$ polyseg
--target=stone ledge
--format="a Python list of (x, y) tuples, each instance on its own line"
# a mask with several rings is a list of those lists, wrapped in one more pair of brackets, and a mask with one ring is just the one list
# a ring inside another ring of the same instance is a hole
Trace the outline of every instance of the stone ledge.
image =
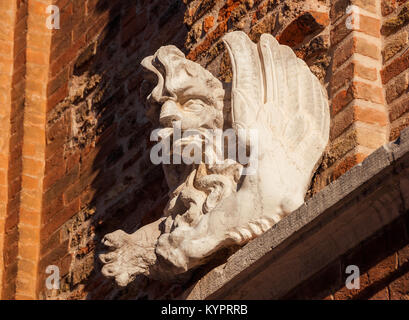
[(344, 175), (317, 194), (298, 209), (289, 215), (260, 237), (252, 241), (230, 257), (226, 263), (212, 270), (182, 295), (180, 299), (279, 299), (303, 282), (328, 265), (338, 257), (355, 247), (399, 217), (407, 213), (409, 209), (409, 129), (405, 129), (396, 141), (387, 144), (373, 153), (362, 163), (354, 167)]

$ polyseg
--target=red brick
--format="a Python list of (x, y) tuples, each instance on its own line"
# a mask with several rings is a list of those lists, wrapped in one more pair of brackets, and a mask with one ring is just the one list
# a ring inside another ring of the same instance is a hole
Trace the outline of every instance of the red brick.
[(45, 162), (45, 167), (46, 175), (51, 170), (62, 168), (64, 173), (64, 155), (61, 153), (55, 153), (55, 154), (47, 158)]
[(351, 126), (354, 122), (358, 121), (370, 124), (374, 124), (384, 128), (389, 122), (387, 114), (385, 112), (374, 109), (374, 108), (351, 105), (343, 110), (334, 118), (332, 123), (330, 132), (331, 140), (333, 140), (339, 136)]
[(378, 0), (351, 0), (351, 3), (361, 8), (373, 13), (376, 13), (377, 9), (377, 4)]
[(44, 128), (42, 127), (29, 124), (28, 124), (24, 126), (24, 132), (26, 140), (33, 143), (37, 142), (37, 147), (41, 149), (41, 142), (45, 141), (45, 135)]
[(213, 28), (214, 24), (214, 18), (213, 16), (209, 16), (205, 18), (203, 22), (203, 29), (205, 33), (208, 33), (211, 28)]
[(78, 179), (79, 175), (79, 165), (78, 165), (72, 169), (69, 173), (63, 176), (45, 192), (44, 197), (44, 201), (49, 202), (54, 200), (58, 198), (69, 188), (72, 183)]
[[(24, 245), (29, 245), (33, 248), (30, 249), (36, 250), (36, 246), (39, 242), (39, 238), (40, 236), (38, 226), (34, 226), (20, 225), (19, 228), (19, 245), (23, 244)], [(35, 263), (37, 252), (31, 252), (30, 254), (34, 256), (33, 260)], [(21, 254), (20, 251), (19, 254)]]
[(334, 116), (352, 101), (354, 97), (353, 96), (352, 91), (350, 88), (347, 90), (343, 90), (338, 93), (332, 100), (331, 111), (332, 116)]
[(355, 115), (355, 119), (358, 121), (364, 122), (366, 123), (380, 125), (378, 126), (385, 127), (388, 123), (388, 118), (385, 112), (370, 108), (364, 108), (359, 106), (355, 106), (354, 109)]
[(51, 251), (60, 245), (61, 241), (61, 236), (60, 238), (61, 231), (57, 231), (46, 237), (42, 236), (41, 235), (40, 246), (40, 256), (44, 256), (48, 254)]
[(409, 114), (407, 114), (407, 117), (404, 117), (400, 118), (392, 123), (391, 122), (390, 137), (390, 141), (393, 141), (397, 139), (400, 135), (402, 131), (403, 130), (408, 127), (409, 127)]
[(194, 61), (198, 59), (200, 55), (209, 50), (212, 45), (222, 36), (226, 33), (227, 29), (227, 23), (223, 22), (222, 22), (211, 32), (206, 36), (204, 40), (187, 55), (187, 58)]
[(403, 27), (409, 22), (409, 5), (407, 2), (399, 11), (398, 15), (388, 19), (384, 20), (383, 23), (381, 33), (386, 36), (388, 36), (396, 32)]
[(378, 38), (381, 36), (380, 29), (381, 31), (381, 23), (379, 19), (374, 18), (362, 15), (360, 15), (359, 18), (360, 19), (359, 24), (359, 31), (360, 31), (371, 36)]
[(382, 288), (382, 289), (369, 298), (369, 300), (389, 300), (389, 293), (388, 288)]
[(85, 179), (80, 179), (82, 180), (78, 182), (71, 185), (64, 193), (63, 197), (64, 203), (69, 203), (75, 199), (80, 197), (83, 192), (86, 188), (88, 184), (89, 186), (94, 179), (93, 175), (92, 177), (89, 177), (89, 182)]
[(330, 33), (331, 43), (334, 47), (338, 44), (349, 35), (352, 31), (353, 30), (349, 28), (348, 29), (346, 24), (347, 20), (347, 17), (344, 17), (338, 24), (332, 28)]
[(60, 88), (67, 84), (68, 84), (69, 75), (69, 71), (68, 67), (65, 67), (60, 73), (53, 78), (49, 79), (49, 81), (47, 87), (47, 96), (50, 97), (54, 93)]
[[(25, 123), (25, 127), (33, 127), (40, 128), (42, 132), (43, 130), (44, 132), (45, 119), (45, 115), (30, 109), (31, 108), (26, 108), (28, 109), (26, 113), (25, 114), (25, 120), (24, 118)], [(40, 139), (36, 139), (38, 143), (38, 145), (41, 145), (44, 140), (44, 136), (40, 136)], [(27, 133), (25, 130), (25, 134), (27, 135)]]
[(407, 272), (395, 280), (389, 285), (389, 289), (390, 295), (391, 300), (409, 300), (409, 272)]
[(376, 81), (378, 78), (378, 73), (376, 68), (372, 68), (364, 66), (358, 63), (356, 63), (355, 66), (355, 74), (361, 78), (372, 81)]
[(29, 209), (24, 209), (26, 208), (22, 207), (20, 209), (20, 223), (32, 226), (38, 226), (40, 223), (41, 218), (41, 214), (37, 211)]
[(43, 222), (43, 227), (41, 231), (41, 237), (48, 237), (50, 236), (57, 230), (66, 222), (76, 214), (79, 213), (80, 209), (80, 203), (79, 199), (75, 199), (73, 202), (68, 205), (64, 207), (64, 209), (55, 214), (50, 220), (46, 221)]
[(53, 32), (53, 38), (57, 39), (59, 37), (63, 38), (65, 34), (69, 34), (70, 33), (72, 29), (73, 11), (73, 3), (69, 3), (63, 7), (60, 7), (60, 29), (54, 29)]
[(31, 48), (27, 48), (27, 60), (38, 65), (47, 65), (49, 61), (49, 57), (46, 52), (37, 49), (37, 50)]
[(65, 154), (66, 169), (67, 173), (69, 171), (79, 163), (81, 158), (81, 152), (80, 150), (73, 153), (66, 155)]
[(46, 171), (43, 182), (43, 185), (44, 191), (47, 191), (60, 180), (63, 176), (65, 172), (64, 167), (63, 165), (62, 165)]
[(337, 179), (351, 169), (351, 168), (360, 163), (368, 156), (366, 155), (361, 153), (357, 153), (357, 154), (350, 156), (347, 157), (340, 161), (335, 167), (332, 172), (332, 181), (336, 180)]
[(334, 74), (331, 80), (332, 82), (331, 88), (333, 93), (342, 87), (346, 86), (353, 80), (354, 76), (359, 76), (359, 77), (367, 80), (376, 81), (377, 79), (377, 70), (374, 68), (369, 68), (364, 66), (358, 62), (352, 61), (348, 66)]
[(109, 15), (110, 15), (109, 11), (104, 13), (107, 16), (102, 16), (97, 19), (90, 24), (88, 24), (88, 29), (86, 33), (86, 39), (87, 43), (94, 41), (97, 36), (102, 33), (104, 29), (107, 25), (109, 21)]
[(42, 181), (38, 178), (34, 178), (30, 176), (24, 175), (23, 174), (22, 181), (22, 186), (24, 190), (29, 192), (31, 191), (35, 191), (39, 190), (40, 186), (40, 181)]
[(69, 241), (67, 240), (59, 245), (46, 255), (42, 257), (40, 261), (38, 271), (39, 269), (39, 273), (44, 274), (47, 267), (47, 266), (52, 265), (58, 265), (60, 261), (60, 259), (66, 255), (68, 251), (68, 249)]
[[(47, 138), (47, 144), (54, 143), (54, 142), (62, 144), (64, 143), (67, 136), (68, 131), (67, 131), (70, 124), (68, 117), (69, 116), (63, 116), (51, 124), (47, 124), (46, 130), (47, 132), (46, 136)], [(47, 159), (54, 155), (47, 152)]]
[(381, 11), (383, 16), (386, 16), (392, 13), (396, 8), (396, 0), (382, 0), (381, 3)]
[(359, 82), (354, 82), (351, 87), (352, 89), (353, 96), (357, 99), (361, 99), (379, 104), (384, 104), (383, 92), (382, 88), (370, 85), (365, 83)]
[(21, 200), (22, 204), (28, 208), (36, 210), (40, 210), (42, 201), (41, 196), (42, 190), (32, 191), (27, 192), (24, 189), (21, 195)]
[(29, 92), (39, 95), (43, 95), (45, 92), (46, 87), (45, 83), (42, 82), (32, 78), (26, 81), (26, 90)]
[(26, 174), (37, 177), (42, 177), (42, 176), (44, 172), (44, 164), (42, 161), (30, 159), (31, 158), (25, 158), (23, 162), (23, 169)]
[(60, 73), (62, 69), (73, 64), (81, 51), (86, 44), (85, 39), (85, 34), (82, 34), (76, 41), (76, 42), (66, 50), (56, 59), (52, 61), (51, 62), (51, 70), (50, 74), (52, 77)]
[(15, 300), (35, 300), (35, 296), (33, 295), (27, 295), (19, 293), (16, 293), (14, 297)]
[(397, 58), (391, 63), (387, 66), (381, 71), (382, 82), (385, 84), (389, 82), (390, 80), (409, 68), (409, 52), (407, 52), (402, 56)]
[(207, 12), (209, 12), (216, 3), (216, 0), (204, 0), (197, 4), (193, 3), (188, 4), (188, 7), (185, 13), (184, 22), (189, 26), (190, 26), (199, 19)]
[(396, 254), (392, 254), (378, 263), (374, 266), (368, 270), (368, 274), (369, 278), (372, 283), (378, 281), (380, 281), (395, 271), (397, 262), (396, 258)]
[(52, 38), (51, 42), (50, 51), (50, 60), (51, 62), (56, 60), (62, 55), (72, 46), (72, 42), (71, 35), (69, 32), (64, 38), (60, 39)]
[(310, 11), (301, 14), (285, 28), (281, 34), (277, 38), (280, 43), (293, 47), (302, 43), (306, 37), (320, 30), (323, 30), (329, 23), (329, 18), (327, 13), (323, 12)]
[(68, 85), (66, 84), (62, 86), (54, 93), (48, 98), (47, 108), (47, 112), (51, 110), (66, 97), (67, 97), (68, 93)]
[(340, 0), (336, 1), (331, 1), (331, 7), (330, 12), (331, 20), (333, 23), (337, 21), (342, 16), (346, 15), (347, 7), (350, 5), (354, 5), (373, 13), (376, 13), (376, 1), (378, 0)]
[(405, 93), (406, 93), (409, 87), (409, 73), (406, 73), (393, 79), (393, 81), (390, 81), (386, 87), (386, 99), (388, 103), (389, 104), (394, 101), (400, 97)]
[(394, 121), (400, 117), (405, 113), (409, 111), (409, 96), (407, 96), (403, 99), (398, 100), (400, 101), (396, 101), (390, 105), (389, 106), (390, 111), (389, 116), (391, 121)]
[(376, 60), (380, 59), (380, 49), (375, 45), (362, 38), (358, 37), (353, 37), (341, 45), (336, 49), (334, 53), (333, 66), (334, 73), (339, 67), (341, 65), (351, 57), (354, 53), (358, 53)]
[(220, 8), (218, 17), (217, 21), (220, 22), (227, 22), (227, 21), (230, 17), (233, 11), (240, 5), (240, 1), (236, 0), (227, 0), (225, 5), (221, 8)]
[(15, 264), (17, 260), (18, 252), (18, 247), (17, 243), (18, 239), (18, 234), (19, 233), (15, 232), (12, 235), (12, 237), (7, 237), (6, 235), (6, 240), (10, 241), (11, 239), (15, 240), (15, 244), (5, 246), (5, 249), (3, 253), (4, 255), (4, 265), (7, 266), (11, 266)]

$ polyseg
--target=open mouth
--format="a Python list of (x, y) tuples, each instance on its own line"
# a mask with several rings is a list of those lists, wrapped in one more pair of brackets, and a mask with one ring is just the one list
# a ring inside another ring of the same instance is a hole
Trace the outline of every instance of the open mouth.
[(177, 127), (181, 120), (182, 119), (178, 116), (173, 114), (165, 115), (167, 114), (163, 115), (161, 113), (160, 119), (160, 123), (163, 127), (168, 128), (166, 127), (170, 128)]
[(187, 148), (190, 150), (196, 149), (197, 150), (204, 150), (204, 143), (213, 143), (213, 138), (212, 133), (205, 129), (193, 129), (181, 130), (179, 125), (175, 127), (169, 127), (161, 128), (158, 132), (160, 139), (161, 143), (169, 143), (170, 145), (169, 151), (170, 155), (176, 154), (177, 155), (182, 155), (183, 151)]

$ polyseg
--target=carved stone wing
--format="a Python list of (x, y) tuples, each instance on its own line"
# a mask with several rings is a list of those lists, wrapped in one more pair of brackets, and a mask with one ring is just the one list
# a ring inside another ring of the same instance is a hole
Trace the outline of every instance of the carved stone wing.
[(296, 57), (291, 48), (279, 44), (271, 34), (263, 34), (258, 44), (253, 43), (244, 32), (239, 31), (226, 34), (223, 39), (229, 52), (233, 69), (232, 98), (232, 118), (234, 123), (233, 127), (257, 128), (264, 130), (260, 133), (268, 136), (260, 138), (264, 145), (270, 144), (265, 138), (277, 140), (282, 149), (283, 153), (293, 165), (301, 171), (297, 183), (308, 183), (313, 169), (328, 142), (330, 118), (327, 95), (318, 79), (312, 73), (304, 61)]

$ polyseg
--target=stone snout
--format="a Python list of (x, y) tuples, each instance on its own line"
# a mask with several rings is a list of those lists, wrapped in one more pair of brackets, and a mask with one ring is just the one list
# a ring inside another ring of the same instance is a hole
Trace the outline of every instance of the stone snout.
[(174, 122), (181, 121), (182, 117), (182, 113), (180, 107), (178, 107), (177, 103), (171, 100), (167, 100), (162, 106), (160, 114), (160, 122), (161, 126), (166, 127), (172, 127), (174, 123)]

